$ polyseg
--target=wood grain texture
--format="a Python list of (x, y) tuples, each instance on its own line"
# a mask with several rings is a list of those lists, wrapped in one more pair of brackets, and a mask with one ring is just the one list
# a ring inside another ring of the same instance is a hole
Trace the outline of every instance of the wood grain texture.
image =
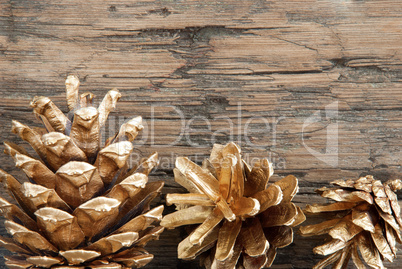
[[(300, 180), (300, 193), (295, 199), (299, 205), (321, 201), (312, 190), (338, 178), (356, 178), (360, 175), (371, 174), (382, 180), (401, 178), (402, 115), (402, 6), (399, 0), (347, 1), (328, 0), (282, 1), (246, 0), (200, 1), (196, 0), (48, 1), (0, 0), (0, 141), (6, 140), (26, 145), (10, 132), (12, 118), (32, 126), (40, 126), (27, 105), (34, 95), (48, 95), (66, 113), (67, 107), (64, 98), (64, 79), (69, 74), (77, 74), (81, 80), (81, 91), (93, 91), (99, 102), (107, 90), (117, 86), (123, 96), (105, 132), (114, 132), (118, 123), (133, 116), (143, 115), (146, 125), (142, 139), (138, 141), (135, 153), (145, 155), (158, 150), (162, 163), (152, 175), (152, 180), (162, 179), (166, 181), (164, 193), (184, 191), (174, 183), (171, 170), (176, 156), (187, 156), (199, 162), (208, 155), (213, 142), (225, 143), (232, 139), (242, 146), (243, 153), (248, 159), (268, 157), (276, 164), (274, 180), (288, 174), (295, 174)], [(176, 246), (185, 235), (184, 229), (177, 229), (165, 233), (148, 248), (157, 257), (147, 268), (198, 268), (197, 261), (187, 262), (176, 259)], [(311, 268), (321, 257), (312, 254), (313, 247), (323, 239), (297, 237), (292, 245), (280, 251), (272, 268)], [(315, 157), (308, 148), (318, 153), (326, 153), (327, 129), (334, 126), (338, 129), (337, 164), (331, 165)], [(2, 155), (1, 168), (19, 176), (9, 157)], [(313, 115), (322, 117), (311, 125), (304, 124)], [(398, 260), (393, 264), (386, 264), (387, 268), (399, 268)], [(337, 107), (337, 114), (326, 114), (331, 108)], [(313, 217), (309, 222), (320, 221)]]

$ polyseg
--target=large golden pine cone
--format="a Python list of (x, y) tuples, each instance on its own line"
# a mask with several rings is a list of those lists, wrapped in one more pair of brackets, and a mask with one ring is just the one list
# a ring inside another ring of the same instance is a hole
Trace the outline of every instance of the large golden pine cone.
[(179, 194), (168, 194), (166, 198), (168, 205), (176, 204), (178, 211), (165, 216), (160, 224), (168, 228), (173, 228), (183, 225), (194, 225), (191, 234), (178, 245), (178, 257), (182, 259), (193, 259), (200, 254), (201, 264), (207, 268), (244, 268), (249, 269), (270, 267), (275, 257), (277, 248), (285, 247), (293, 241), (293, 227), (303, 222), (305, 217), (301, 209), (292, 203), (292, 199), (298, 190), (298, 180), (293, 176), (288, 176), (273, 184), (267, 186), (269, 178), (273, 173), (272, 165), (266, 159), (258, 160), (251, 169), (241, 157), (240, 149), (235, 143), (230, 143), (225, 146), (221, 145), (214, 145), (210, 158), (204, 161), (201, 168), (187, 158), (182, 157), (176, 158), (175, 181), (187, 189), (191, 193)]
[(142, 128), (141, 117), (137, 117), (123, 124), (117, 134), (106, 141), (105, 145), (101, 147), (101, 129), (121, 95), (116, 89), (109, 91), (97, 109), (92, 104), (93, 95), (90, 93), (78, 94), (79, 80), (74, 76), (69, 76), (66, 81), (67, 102), (70, 112), (66, 117), (48, 97), (35, 97), (31, 104), (35, 114), (42, 120), (46, 128), (43, 134), (17, 121), (12, 121), (12, 131), (29, 143), (39, 156), (40, 160), (33, 158), (23, 148), (11, 143), (5, 143), (5, 152), (13, 158), (17, 167), (27, 174), (28, 180), (22, 183), (2, 170), (0, 174), (2, 181), (12, 197), (17, 201), (18, 206), (0, 197), (1, 212), (6, 219), (5, 228), (12, 238), (0, 237), (0, 245), (16, 254), (6, 257), (6, 265), (10, 268), (128, 268), (145, 266), (154, 257), (143, 248), (147, 242), (157, 238), (164, 228), (157, 225), (162, 217), (163, 205), (149, 211), (149, 204), (160, 192), (164, 182), (148, 182), (148, 175), (159, 159), (155, 153), (130, 170), (128, 160), (133, 148), (132, 142)]
[(357, 268), (366, 268), (364, 262), (371, 268), (385, 268), (383, 264), (384, 259), (392, 262), (396, 256), (396, 242), (401, 243), (401, 235), (402, 221), (400, 213), (400, 208), (395, 191), (400, 190), (402, 186), (401, 180), (391, 180), (384, 183), (369, 176), (364, 176), (355, 181), (351, 180), (338, 180), (331, 183), (337, 186), (333, 188), (323, 188), (316, 190), (323, 197), (333, 199), (336, 203), (307, 205), (305, 212), (312, 213), (330, 212), (337, 213), (336, 217), (321, 223), (302, 227), (300, 229), (301, 234), (305, 236), (328, 234), (331, 239), (326, 243), (314, 248), (314, 253), (327, 256), (313, 267), (317, 269), (333, 264), (333, 268), (346, 268), (351, 257)]

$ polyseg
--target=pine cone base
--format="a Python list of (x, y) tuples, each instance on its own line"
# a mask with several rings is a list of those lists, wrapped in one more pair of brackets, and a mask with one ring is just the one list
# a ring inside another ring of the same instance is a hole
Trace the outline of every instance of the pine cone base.
[(174, 172), (176, 181), (191, 193), (181, 194), (168, 194), (166, 198), (168, 205), (176, 204), (178, 211), (165, 216), (161, 221), (161, 225), (169, 229), (184, 225), (190, 225), (194, 227), (190, 232), (189, 236), (178, 245), (178, 258), (190, 260), (199, 256), (201, 264), (206, 268), (241, 268), (252, 269), (270, 267), (274, 260), (278, 248), (282, 248), (292, 243), (293, 239), (293, 227), (303, 222), (305, 217), (301, 209), (291, 202), (298, 190), (298, 180), (293, 176), (288, 176), (268, 186), (268, 181), (273, 172), (272, 164), (266, 159), (260, 160), (254, 164), (252, 168), (241, 158), (240, 149), (236, 144), (230, 143), (226, 145), (214, 145), (210, 158), (205, 160), (201, 167), (186, 158), (181, 157), (177, 158)]
[(12, 121), (12, 131), (30, 144), (40, 159), (33, 158), (23, 147), (5, 141), (5, 152), (13, 158), (16, 166), (26, 174), (27, 180), (20, 181), (4, 171), (0, 169), (0, 178), (16, 204), (0, 197), (0, 210), (5, 219), (5, 228), (11, 237), (0, 237), (0, 245), (15, 254), (5, 257), (8, 268), (123, 268), (142, 267), (151, 261), (153, 257), (144, 248), (148, 241), (156, 239), (165, 228), (158, 225), (162, 217), (163, 205), (150, 210), (150, 203), (160, 192), (164, 182), (148, 182), (148, 174), (157, 163), (157, 154), (153, 154), (139, 164), (133, 169), (129, 169), (129, 158), (133, 148), (132, 141), (143, 128), (140, 117), (136, 117), (122, 125), (118, 133), (101, 146), (102, 135), (101, 130), (121, 95), (116, 89), (110, 90), (97, 108), (92, 105), (93, 97), (91, 93), (78, 94), (79, 80), (74, 76), (69, 76), (66, 81), (67, 104), (70, 111), (66, 116), (48, 97), (35, 97), (30, 104), (35, 114), (43, 123), (45, 128), (40, 130), (31, 128), (17, 121)]
[(385, 268), (382, 261), (387, 260), (391, 262), (395, 259), (397, 250), (396, 243), (402, 244), (401, 235), (402, 221), (400, 213), (400, 208), (395, 191), (401, 189), (401, 180), (391, 180), (384, 183), (369, 176), (364, 176), (355, 181), (351, 180), (338, 180), (331, 183), (337, 187), (333, 188), (323, 188), (316, 190), (321, 196), (336, 201), (333, 203), (308, 205), (305, 211), (309, 213), (336, 212), (338, 216), (322, 223), (301, 227), (300, 231), (303, 236), (309, 236), (327, 234), (332, 238), (326, 243), (313, 249), (314, 253), (327, 256), (312, 268), (324, 268), (332, 263), (334, 268), (345, 268), (351, 258), (357, 268), (366, 268), (366, 264), (371, 268)]

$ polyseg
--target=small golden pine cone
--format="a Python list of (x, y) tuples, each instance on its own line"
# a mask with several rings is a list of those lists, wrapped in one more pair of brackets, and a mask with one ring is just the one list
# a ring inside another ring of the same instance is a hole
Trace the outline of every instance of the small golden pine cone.
[(45, 130), (38, 131), (16, 121), (12, 121), (12, 131), (30, 144), (41, 160), (34, 159), (21, 146), (5, 142), (5, 152), (13, 158), (17, 167), (25, 173), (29, 181), (21, 182), (0, 169), (0, 178), (8, 191), (18, 204), (14, 204), (0, 197), (0, 208), (5, 220), (5, 228), (12, 238), (0, 237), (0, 245), (16, 254), (5, 257), (8, 268), (129, 268), (145, 266), (154, 257), (143, 248), (150, 240), (157, 239), (164, 228), (158, 225), (162, 217), (163, 205), (150, 210), (150, 203), (160, 192), (164, 182), (148, 182), (148, 174), (157, 163), (158, 159), (156, 152), (132, 169), (129, 169), (129, 158), (133, 148), (132, 142), (142, 128), (142, 117), (137, 117), (123, 124), (117, 134), (107, 140), (101, 148), (101, 129), (105, 125), (108, 115), (114, 108), (121, 95), (116, 89), (109, 91), (97, 109), (92, 104), (93, 95), (90, 93), (78, 94), (79, 81), (76, 76), (69, 76), (66, 81), (66, 89), (69, 112), (67, 116), (47, 97), (35, 97), (31, 103), (34, 113), (44, 122)]
[(384, 259), (392, 262), (396, 256), (396, 242), (402, 243), (401, 238), (402, 219), (400, 213), (400, 208), (395, 191), (402, 188), (401, 180), (391, 180), (384, 183), (369, 176), (364, 176), (355, 181), (351, 180), (337, 180), (333, 182), (336, 188), (321, 188), (316, 191), (323, 197), (333, 199), (336, 203), (307, 205), (305, 212), (310, 213), (332, 212), (336, 213), (336, 218), (317, 224), (300, 227), (300, 233), (305, 236), (329, 234), (331, 239), (323, 245), (314, 248), (314, 253), (328, 256), (312, 267), (318, 269), (333, 264), (334, 268), (346, 268), (351, 257), (357, 268), (366, 268), (364, 262), (371, 268), (385, 268), (383, 264)]
[(204, 160), (202, 167), (183, 157), (177, 158), (174, 171), (175, 181), (187, 189), (191, 193), (179, 194), (168, 194), (166, 200), (168, 205), (176, 204), (178, 211), (165, 216), (161, 221), (161, 225), (170, 229), (183, 225), (198, 225), (178, 246), (178, 257), (182, 259), (193, 259), (200, 255), (202, 265), (208, 268), (244, 268), (249, 269), (270, 267), (276, 255), (276, 249), (289, 245), (293, 240), (293, 227), (303, 222), (305, 217), (301, 209), (292, 203), (292, 199), (298, 190), (298, 180), (293, 176), (288, 176), (273, 184), (268, 185), (268, 181), (273, 172), (272, 164), (266, 159), (258, 160), (251, 169), (241, 157), (240, 149), (234, 142), (226, 145), (214, 145), (209, 159)]

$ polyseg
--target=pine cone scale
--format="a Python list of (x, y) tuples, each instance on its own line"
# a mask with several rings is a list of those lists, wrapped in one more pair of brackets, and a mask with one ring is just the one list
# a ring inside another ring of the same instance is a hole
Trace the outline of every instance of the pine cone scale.
[(391, 262), (393, 262), (394, 257), (394, 253), (393, 255), (391, 248), (388, 243), (387, 240), (382, 233), (382, 228), (380, 224), (377, 224), (375, 227), (375, 231), (374, 233), (370, 233), (372, 239), (376, 247), (384, 258), (388, 259)]
[(252, 197), (258, 200), (260, 204), (260, 211), (262, 212), (273, 206), (277, 205), (281, 202), (283, 198), (283, 194), (281, 188), (277, 185), (274, 184), (269, 186), (269, 187), (262, 191), (255, 193)]
[(348, 242), (350, 240), (355, 236), (364, 230), (363, 229), (363, 228), (359, 226), (354, 224), (352, 221), (352, 217), (349, 215), (347, 215), (338, 222), (328, 233), (332, 238), (337, 239), (338, 239), (344, 242)]
[(367, 231), (358, 237), (358, 241), (357, 241), (360, 252), (364, 260), (367, 264), (373, 268), (385, 268), (383, 265), (379, 252), (378, 252), (373, 243), (370, 236), (367, 235)]
[(63, 250), (73, 249), (79, 245), (85, 240), (85, 236), (78, 224), (77, 218), (70, 214), (62, 210), (50, 207), (44, 207), (34, 212), (35, 213), (40, 230), (44, 232), (46, 236), (58, 249)]
[(371, 232), (375, 232), (375, 229), (374, 224), (376, 221), (374, 218), (373, 214), (369, 214), (372, 212), (366, 210), (364, 211), (356, 210), (352, 210), (352, 222), (356, 225), (362, 228), (367, 231)]
[[(255, 193), (260, 191), (264, 191), (265, 190), (269, 180), (270, 176), (272, 176), (273, 172), (273, 168), (271, 163), (266, 159), (262, 159), (255, 163), (254, 167), (249, 171), (249, 170), (245, 168), (245, 172), (248, 183), (249, 184), (245, 184), (245, 191), (244, 195), (246, 196), (250, 196)], [(248, 165), (243, 162), (244, 166)]]
[(196, 228), (189, 238), (191, 244), (196, 245), (201, 244), (204, 240), (207, 235), (222, 221), (224, 217), (221, 211), (217, 208), (215, 208), (207, 217), (203, 223)]
[(212, 200), (216, 202), (219, 199), (223, 199), (219, 191), (219, 184), (217, 180), (210, 174), (206, 172), (199, 167), (195, 164), (186, 158), (182, 158), (178, 157), (176, 161), (176, 166), (182, 174), (188, 178), (204, 193)]
[(240, 231), (242, 224), (242, 222), (240, 218), (236, 218), (236, 220), (231, 222), (227, 220), (224, 221), (222, 226), (219, 231), (218, 239), (216, 249), (215, 258), (220, 261), (223, 261), (227, 259), (233, 253), (231, 253), (234, 247), (236, 239)]
[(266, 254), (270, 245), (268, 241), (265, 236), (263, 229), (260, 222), (256, 219), (249, 219), (244, 223), (240, 232), (239, 239), (240, 240), (239, 244), (242, 245), (246, 254), (252, 257), (260, 256)]
[(193, 259), (200, 253), (213, 247), (212, 244), (216, 242), (218, 239), (219, 230), (220, 230), (218, 226), (217, 226), (211, 230), (205, 237), (201, 244), (193, 244), (190, 242), (190, 238), (191, 234), (179, 243), (178, 248), (178, 257), (181, 259)]
[(300, 227), (300, 230), (301, 234), (305, 236), (320, 235), (328, 233), (338, 222), (339, 224), (340, 219), (330, 219), (332, 220), (325, 221), (321, 223), (304, 226)]
[(261, 217), (260, 220), (263, 227), (267, 227), (280, 226), (284, 225), (287, 226), (291, 225), (295, 220), (296, 217), (298, 213), (296, 206), (292, 203), (290, 202), (286, 202), (284, 203), (280, 203), (279, 205), (273, 206), (261, 213)]
[(314, 248), (313, 251), (316, 254), (324, 255), (324, 256), (337, 252), (338, 250), (342, 250), (344, 248), (348, 245), (348, 243), (338, 239), (334, 239), (320, 246)]
[(386, 223), (385, 224), (386, 238), (389, 245), (394, 255), (396, 255), (397, 250), (396, 246), (396, 242), (397, 242), (395, 233), (393, 229)]

